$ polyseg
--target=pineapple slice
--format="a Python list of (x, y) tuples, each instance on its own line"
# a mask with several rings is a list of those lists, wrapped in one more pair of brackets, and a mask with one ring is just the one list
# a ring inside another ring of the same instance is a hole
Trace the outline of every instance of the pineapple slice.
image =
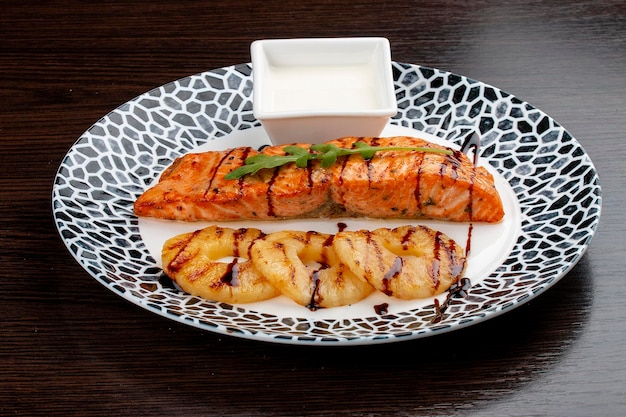
[(341, 262), (346, 264), (354, 274), (368, 282), (378, 290), (388, 295), (401, 299), (412, 299), (429, 297), (444, 292), (461, 277), (465, 267), (466, 259), (463, 249), (444, 234), (424, 226), (404, 226), (393, 229), (382, 228), (371, 231), (341, 231), (335, 237), (333, 246)]
[(266, 279), (283, 294), (297, 303), (312, 310), (347, 305), (357, 302), (369, 295), (373, 291), (373, 287), (353, 274), (339, 259), (333, 248), (333, 235), (315, 232), (279, 231), (268, 235), (252, 244), (251, 258), (255, 266)]
[(253, 242), (264, 235), (259, 229), (235, 229), (212, 226), (201, 230), (176, 236), (167, 240), (163, 246), (162, 257), (164, 272), (178, 284), (185, 292), (210, 300), (228, 303), (246, 303), (265, 300), (279, 295), (279, 291), (275, 288), (258, 272), (249, 258), (249, 251)]

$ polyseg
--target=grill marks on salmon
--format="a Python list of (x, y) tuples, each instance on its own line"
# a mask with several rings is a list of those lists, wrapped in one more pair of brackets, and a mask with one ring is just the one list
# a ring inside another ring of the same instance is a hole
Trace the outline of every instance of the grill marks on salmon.
[[(369, 161), (358, 155), (340, 157), (336, 163), (325, 169), (317, 160), (302, 169), (291, 163), (233, 180), (226, 180), (223, 176), (244, 164), (245, 159), (260, 152), (271, 155), (284, 155), (283, 146), (269, 146), (260, 151), (247, 147), (201, 153), (189, 154), (179, 158), (163, 172), (158, 183), (141, 195), (134, 204), (135, 215), (177, 220), (190, 221), (204, 220), (213, 221), (278, 219), (282, 218), (360, 216), (384, 218), (426, 218), (454, 221), (497, 222), (503, 218), (504, 210), (492, 176), (484, 167), (476, 167), (463, 152), (455, 151), (450, 155), (413, 151), (379, 151)], [(355, 142), (361, 141), (373, 146), (428, 147), (440, 149), (450, 149), (417, 138), (405, 137), (373, 138), (346, 137), (328, 142), (343, 148), (351, 148)], [(298, 144), (304, 148), (311, 145)]]

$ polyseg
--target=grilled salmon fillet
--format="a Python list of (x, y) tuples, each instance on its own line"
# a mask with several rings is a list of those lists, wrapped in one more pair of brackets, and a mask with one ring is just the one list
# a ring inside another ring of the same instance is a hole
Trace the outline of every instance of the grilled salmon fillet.
[[(416, 151), (379, 151), (370, 159), (355, 155), (341, 157), (330, 167), (324, 168), (317, 159), (302, 169), (292, 163), (275, 168), (261, 170), (255, 174), (229, 180), (224, 178), (226, 174), (243, 165), (246, 159), (256, 154), (284, 155), (283, 146), (269, 146), (260, 151), (248, 147), (188, 154), (175, 160), (163, 173), (156, 184), (143, 193), (134, 204), (135, 215), (186, 221), (223, 221), (251, 219), (255, 220), (308, 217), (362, 216), (384, 218), (427, 218), (452, 221), (499, 222), (504, 216), (502, 201), (496, 189), (492, 175), (484, 167), (475, 167), (472, 161), (459, 150), (449, 155)], [(356, 141), (375, 146), (448, 148), (417, 138), (405, 137), (372, 138), (345, 137), (328, 142), (342, 148), (351, 148)], [(303, 148), (311, 145), (297, 144)]]

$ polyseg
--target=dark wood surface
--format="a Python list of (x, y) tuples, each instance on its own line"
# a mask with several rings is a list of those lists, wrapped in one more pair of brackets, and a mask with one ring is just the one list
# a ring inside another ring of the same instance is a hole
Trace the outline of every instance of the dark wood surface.
[[(293, 2), (253, 1), (155, 2), (1, 2), (0, 28), (0, 415), (163, 415), (346, 415), (617, 416), (626, 414), (626, 315), (624, 194), (626, 149), (626, 4), (622, 1), (439, 2), (344, 0)], [(385, 36), (391, 41), (394, 60), (426, 65), (465, 75), (506, 90), (547, 112), (577, 138), (595, 162), (603, 188), (603, 214), (597, 233), (582, 260), (551, 290), (512, 312), (475, 326), (430, 338), (388, 345), (341, 348), (296, 347), (249, 341), (208, 333), (161, 318), (126, 302), (97, 283), (72, 259), (57, 233), (51, 214), (51, 192), (54, 175), (65, 153), (90, 125), (119, 105), (152, 88), (184, 76), (249, 60), (250, 42), (269, 37)]]

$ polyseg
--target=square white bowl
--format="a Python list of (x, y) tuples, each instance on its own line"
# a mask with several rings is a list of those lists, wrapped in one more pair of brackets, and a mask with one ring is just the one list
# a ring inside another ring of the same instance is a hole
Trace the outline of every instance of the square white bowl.
[(378, 136), (388, 122), (397, 112), (397, 108), (392, 71), (390, 46), (387, 38), (366, 37), (362, 38), (317, 38), (261, 40), (251, 43), (251, 54), (253, 69), (253, 114), (261, 123), (274, 144), (303, 143), (319, 143), (345, 136)]

